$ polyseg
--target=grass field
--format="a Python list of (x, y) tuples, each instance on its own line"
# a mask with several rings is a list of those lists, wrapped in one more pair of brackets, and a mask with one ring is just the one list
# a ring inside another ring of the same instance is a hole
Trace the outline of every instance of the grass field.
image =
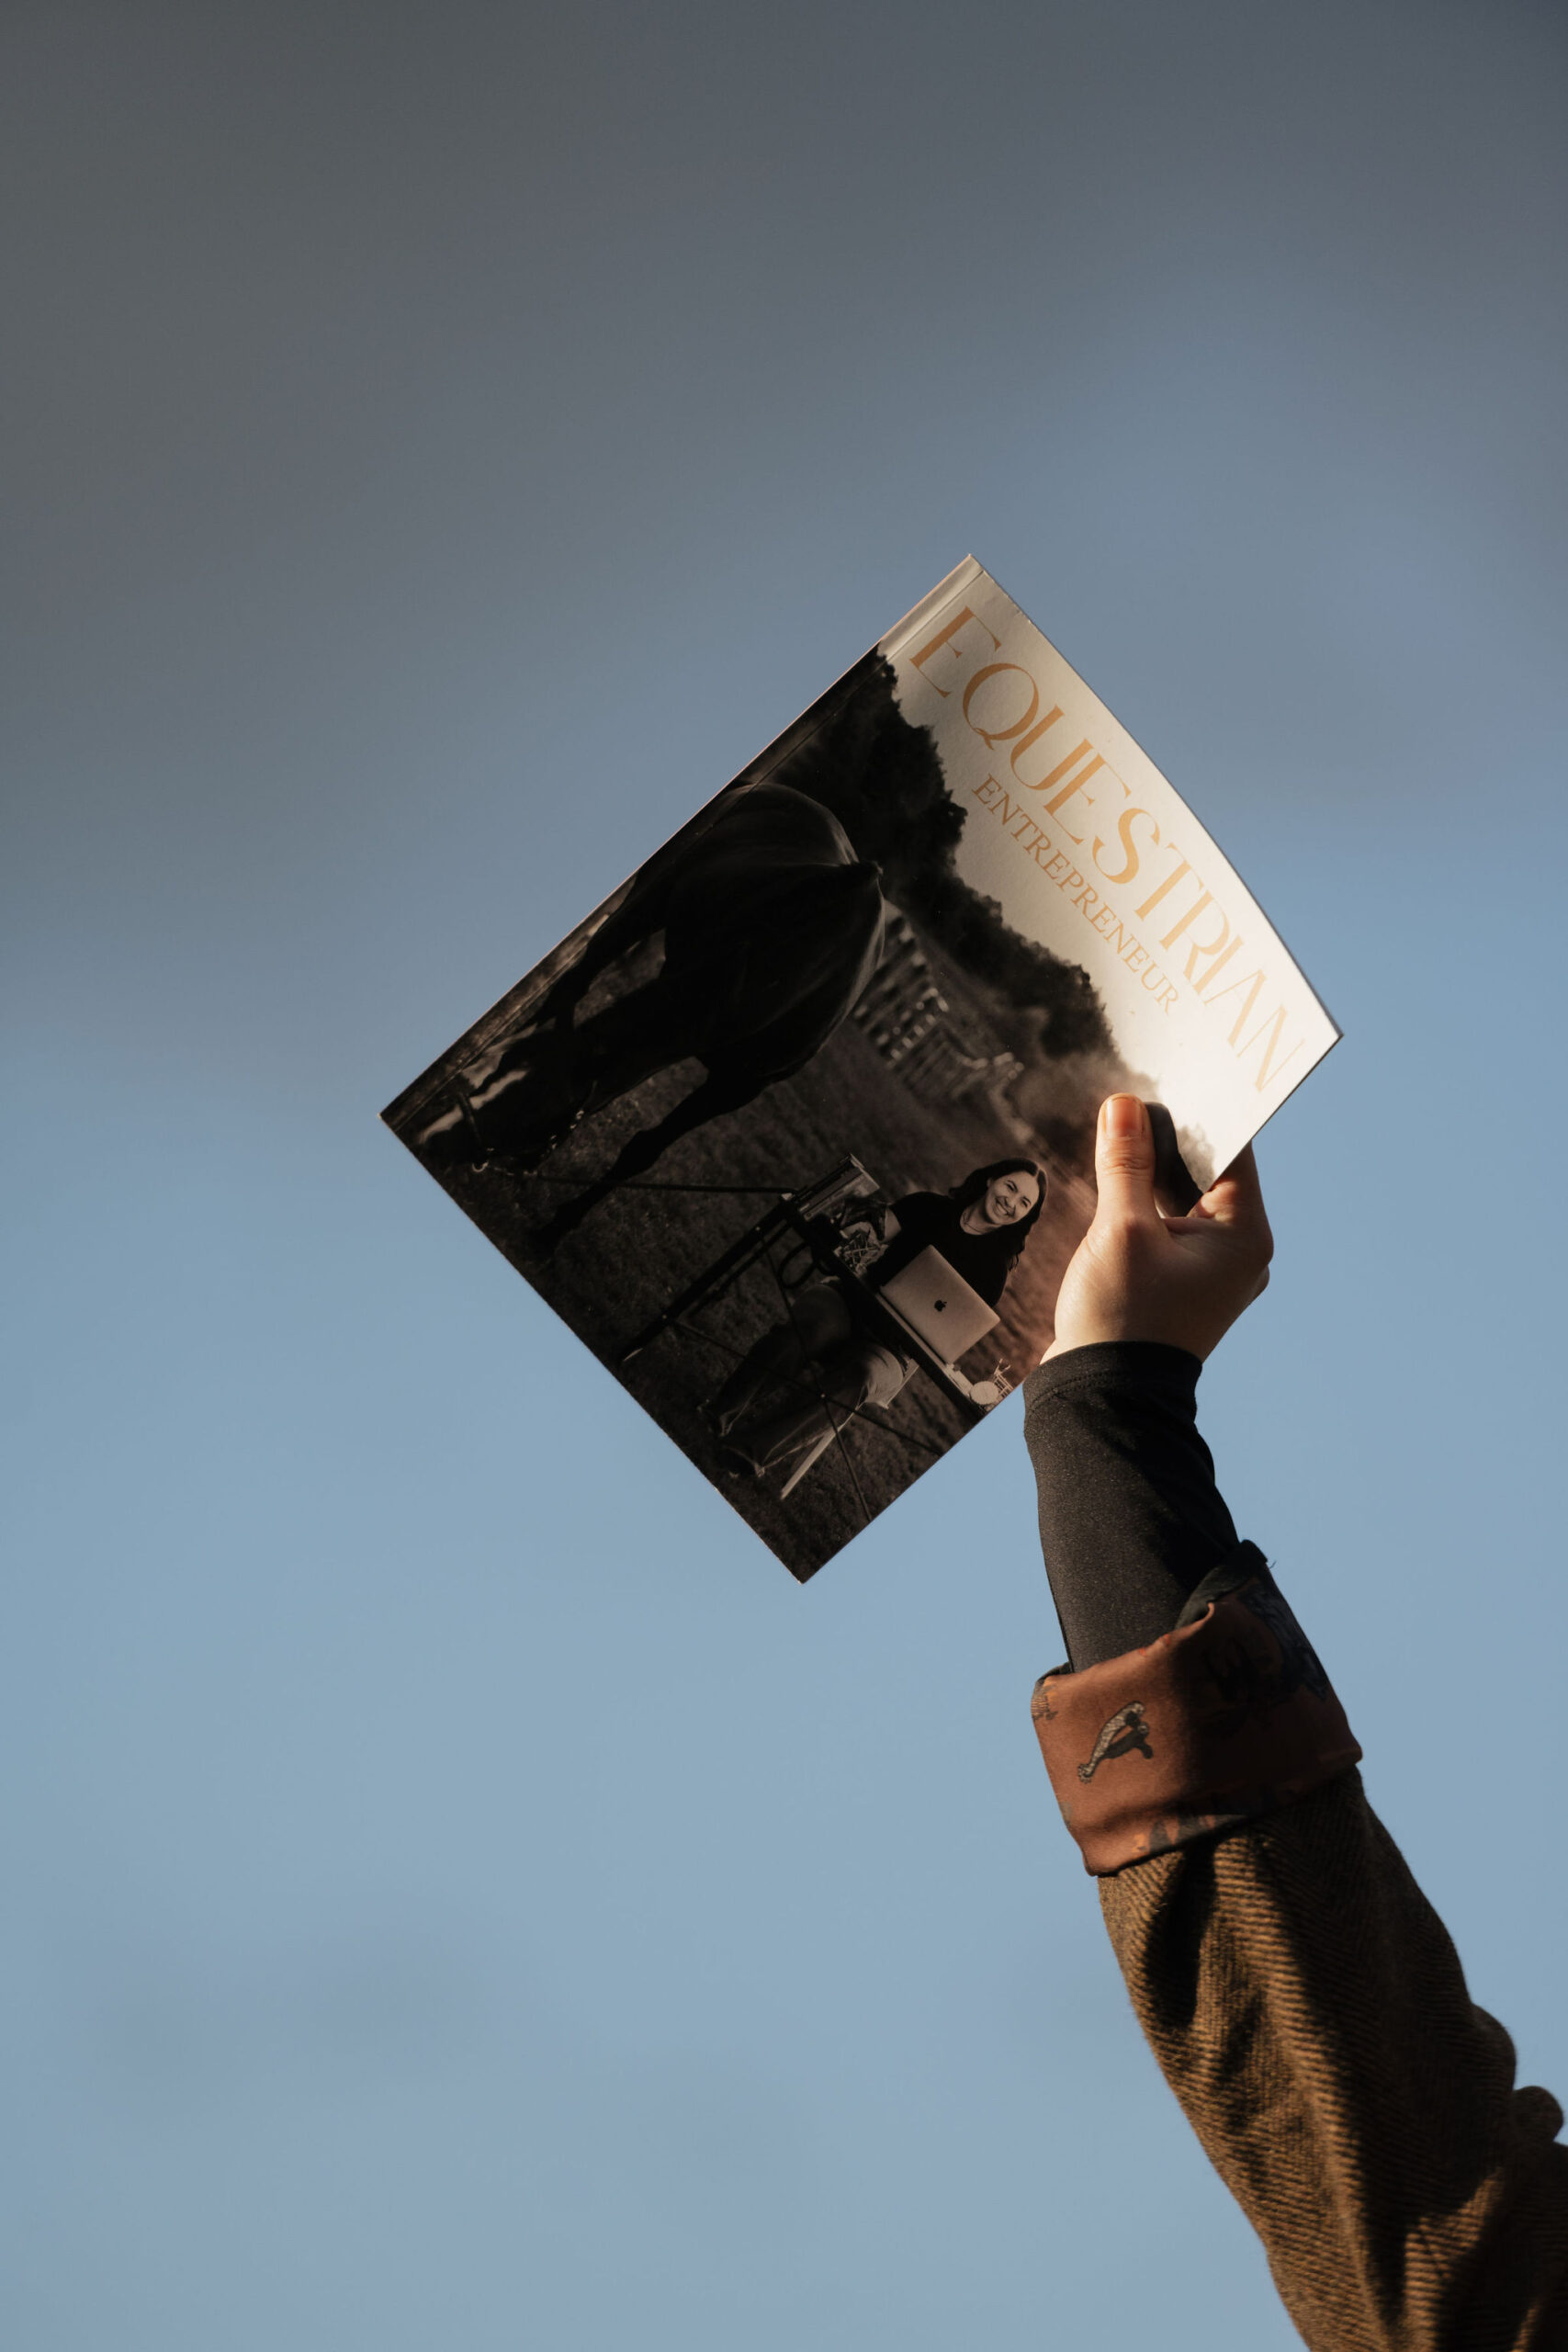
[[(534, 1238), (558, 1205), (606, 1166), (629, 1135), (662, 1116), (703, 1075), (694, 1061), (660, 1073), (584, 1124), (528, 1178), (502, 1170), (442, 1171), (437, 1179), (578, 1336), (610, 1367), (629, 1340), (785, 1192), (803, 1188), (852, 1152), (892, 1197), (914, 1190), (945, 1191), (976, 1166), (1017, 1152), (1017, 1141), (984, 1102), (941, 1105), (916, 1100), (851, 1022), (845, 1022), (803, 1072), (678, 1141), (643, 1182), (612, 1193), (547, 1260)], [(888, 1411), (889, 1428), (858, 1418), (786, 1498), (776, 1492), (782, 1473), (758, 1482), (726, 1477), (701, 1409), (736, 1360), (781, 1314), (779, 1290), (767, 1267), (759, 1265), (695, 1318), (696, 1329), (669, 1330), (616, 1376), (797, 1577), (807, 1577), (965, 1432), (962, 1409), (918, 1371)], [(1055, 1183), (1003, 1302), (1001, 1324), (963, 1363), (975, 1379), (1005, 1357), (1016, 1383), (1038, 1360), (1051, 1335), (1051, 1316), (1063, 1269), (1087, 1222), (1082, 1184)], [(457, 1048), (387, 1114), (400, 1133), (461, 1057)], [(680, 1186), (735, 1187), (734, 1192), (680, 1191)]]

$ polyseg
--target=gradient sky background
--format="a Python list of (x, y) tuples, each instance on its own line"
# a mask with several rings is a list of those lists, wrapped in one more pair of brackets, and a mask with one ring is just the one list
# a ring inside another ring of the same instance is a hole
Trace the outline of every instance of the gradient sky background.
[(3, 2301), (15, 2352), (596, 2352), (630, 2342), (696, 2352), (959, 2352), (1002, 2344), (1287, 2346), (1260, 2254), (1189, 2135), (1140, 2041), (1030, 1734), (1030, 1684), (1058, 1655), (1015, 1402), (802, 1592), (375, 1121), (379, 1106), (967, 550), (976, 552), (1149, 749), (1247, 877), (1348, 1034), (1262, 1139), (1277, 1279), (1205, 1374), (1202, 1414), (1238, 1523), (1269, 1549), (1367, 1745), (1369, 1785), (1535, 2078), (1568, 2096), (1562, 1825), (1564, 821), (1564, 17), (1529, 0), (930, 6), (111, 6), (12, 3), (0, 57), (6, 256), (8, 1227), (17, 1245), (5, 1403), (13, 1545), (4, 1671)]

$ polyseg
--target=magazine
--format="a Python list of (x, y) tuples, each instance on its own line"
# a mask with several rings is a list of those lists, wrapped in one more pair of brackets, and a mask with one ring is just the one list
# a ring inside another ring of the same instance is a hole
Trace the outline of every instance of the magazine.
[(1064, 659), (976, 560), (969, 558), (578, 926), (383, 1113), (397, 1135), (799, 1580), (807, 1578), (980, 1420), (1043, 1359), (1062, 1273), (1094, 1211), (1094, 1123), (1105, 1094), (1132, 1091), (1154, 1105), (1165, 1200), (1189, 1206), (1328, 1052), (1340, 1034), (1235, 871), (1173, 788)]

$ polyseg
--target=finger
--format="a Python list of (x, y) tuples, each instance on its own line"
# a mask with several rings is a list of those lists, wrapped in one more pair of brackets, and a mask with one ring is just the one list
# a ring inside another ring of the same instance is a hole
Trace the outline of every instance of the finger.
[(1224, 1222), (1235, 1227), (1258, 1228), (1267, 1235), (1268, 1220), (1253, 1149), (1249, 1143), (1203, 1195), (1203, 1205), (1207, 1213)]
[(1097, 1127), (1096, 1167), (1100, 1211), (1139, 1222), (1158, 1222), (1154, 1185), (1156, 1156), (1153, 1136), (1145, 1107), (1138, 1097), (1122, 1092), (1102, 1102)]

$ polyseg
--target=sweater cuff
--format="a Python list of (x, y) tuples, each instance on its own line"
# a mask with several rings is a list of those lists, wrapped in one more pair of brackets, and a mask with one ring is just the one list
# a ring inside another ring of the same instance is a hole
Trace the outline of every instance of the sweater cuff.
[(1134, 1378), (1146, 1390), (1161, 1393), (1196, 1418), (1196, 1385), (1202, 1369), (1201, 1359), (1186, 1350), (1165, 1342), (1120, 1340), (1087, 1343), (1046, 1358), (1029, 1377), (1028, 1392), (1032, 1404), (1109, 1377)]
[(1152, 1643), (1076, 1673), (1065, 1668), (1043, 1676), (1035, 1687), (1032, 1713), (1043, 1755), (1062, 1814), (1091, 1874), (1111, 1875), (1127, 1865), (1241, 1825), (1297, 1801), (1359, 1762), (1362, 1754), (1325, 1672), (1255, 1545), (1245, 1543), (1204, 1584), (1224, 1587), (1194, 1620)]

